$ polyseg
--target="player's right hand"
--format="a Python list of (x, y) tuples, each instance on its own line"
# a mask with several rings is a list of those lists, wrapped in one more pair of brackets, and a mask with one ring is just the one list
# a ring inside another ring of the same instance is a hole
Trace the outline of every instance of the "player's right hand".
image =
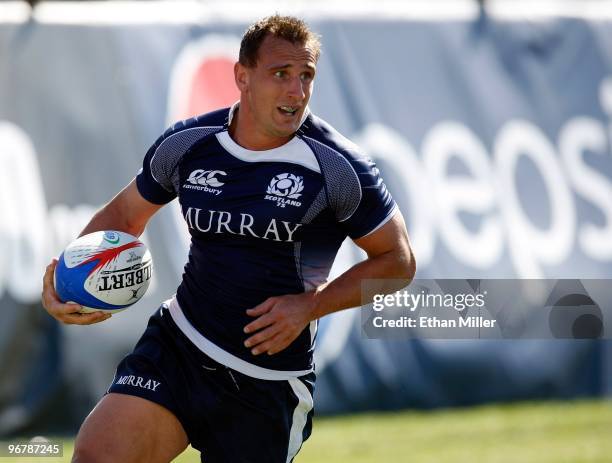
[(111, 317), (111, 314), (100, 311), (91, 313), (80, 313), (81, 306), (74, 303), (63, 303), (58, 297), (54, 287), (54, 271), (58, 261), (54, 258), (47, 267), (43, 280), (42, 305), (52, 317), (61, 322), (68, 324), (88, 325), (104, 321)]

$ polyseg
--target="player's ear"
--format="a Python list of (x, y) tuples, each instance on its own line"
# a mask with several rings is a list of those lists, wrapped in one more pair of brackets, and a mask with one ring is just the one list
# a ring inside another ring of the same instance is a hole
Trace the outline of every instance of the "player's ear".
[(241, 92), (245, 91), (248, 87), (248, 75), (247, 68), (237, 61), (234, 66), (234, 73), (235, 81), (236, 85)]

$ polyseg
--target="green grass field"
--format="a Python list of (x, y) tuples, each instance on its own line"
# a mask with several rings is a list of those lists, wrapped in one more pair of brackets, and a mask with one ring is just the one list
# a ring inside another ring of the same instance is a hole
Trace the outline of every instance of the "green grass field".
[[(296, 459), (296, 463), (394, 463), (399, 462), (422, 463), (482, 463), (577, 463), (612, 462), (612, 401), (526, 403), (424, 412), (411, 412), (357, 415), (349, 417), (315, 419), (314, 435), (307, 441)], [(34, 460), (47, 463), (69, 462), (74, 442), (65, 440), (64, 459), (40, 458)], [(178, 463), (199, 462), (199, 454), (190, 448), (174, 461)], [(0, 458), (0, 463), (24, 463), (24, 458)]]

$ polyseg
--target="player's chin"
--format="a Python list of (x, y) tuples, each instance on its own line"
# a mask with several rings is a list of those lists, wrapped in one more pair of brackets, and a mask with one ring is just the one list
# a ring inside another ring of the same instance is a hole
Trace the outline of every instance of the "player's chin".
[(292, 136), (299, 128), (300, 115), (295, 115), (290, 118), (282, 117), (275, 120), (274, 129), (278, 136), (283, 137)]
[(294, 125), (287, 127), (288, 126), (280, 127), (277, 125), (275, 129), (275, 135), (280, 138), (292, 137), (295, 133), (299, 127), (293, 126)]

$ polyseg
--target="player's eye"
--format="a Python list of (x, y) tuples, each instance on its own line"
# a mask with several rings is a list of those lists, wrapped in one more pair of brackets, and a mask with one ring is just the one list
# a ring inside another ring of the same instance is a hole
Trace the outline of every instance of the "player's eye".
[(286, 74), (287, 73), (283, 70), (279, 70), (275, 72), (274, 71), (274, 76), (279, 78), (283, 78)]
[(306, 73), (302, 73), (300, 77), (303, 82), (309, 82), (313, 79), (313, 75), (311, 73), (307, 72)]

